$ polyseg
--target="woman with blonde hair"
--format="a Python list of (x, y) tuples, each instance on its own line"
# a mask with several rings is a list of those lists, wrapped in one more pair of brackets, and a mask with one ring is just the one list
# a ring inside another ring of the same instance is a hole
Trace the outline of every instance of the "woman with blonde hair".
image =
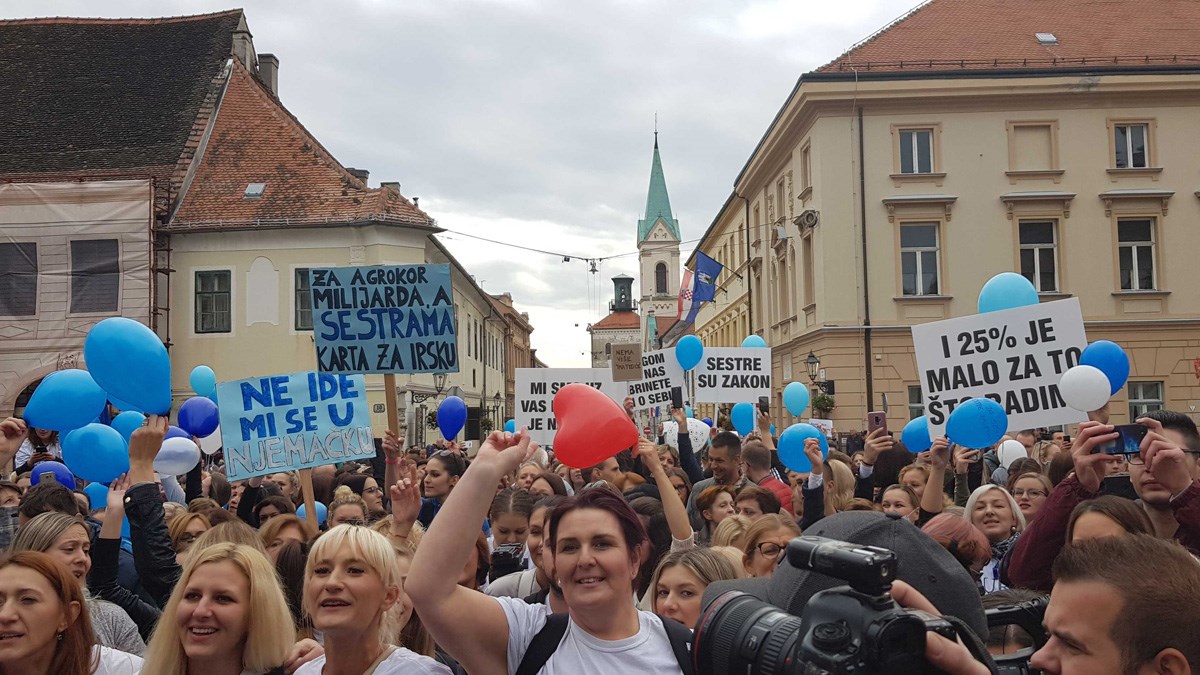
[(405, 593), (394, 547), (386, 537), (368, 528), (342, 525), (333, 528), (317, 539), (310, 550), (305, 573), (304, 606), (316, 630), (323, 634), (325, 654), (296, 670), (296, 675), (319, 675), (327, 670), (331, 673), (371, 673), (375, 675), (406, 673), (425, 673), (433, 675), (449, 675), (449, 669), (430, 658), (390, 644), (399, 630), (398, 619), (412, 608)]
[(179, 562), (183, 562), (187, 550), (206, 532), (212, 528), (206, 516), (201, 513), (193, 512), (184, 512), (170, 520), (168, 526), (168, 533)]
[(700, 548), (668, 553), (659, 563), (653, 575), (650, 586), (652, 593), (652, 611), (675, 620), (689, 627), (694, 627), (699, 619), (702, 595), (709, 584), (721, 580), (732, 580), (740, 577), (738, 570), (726, 556), (707, 548)]
[(369, 518), (369, 512), (365, 501), (347, 485), (341, 485), (334, 491), (334, 498), (329, 505), (327, 519), (330, 528), (342, 524), (367, 525)]
[(259, 531), (240, 521), (234, 520), (232, 521), (224, 522), (212, 527), (198, 538), (192, 545), (191, 549), (196, 550), (223, 543), (233, 543), (245, 545), (254, 548), (264, 555), (268, 556), (266, 548), (262, 542)]
[(1000, 582), (1000, 564), (1007, 552), (1016, 542), (1026, 525), (1026, 520), (1015, 499), (1004, 487), (987, 483), (973, 491), (968, 500), (965, 509), (967, 519), (987, 537), (991, 547), (991, 559), (983, 569), (981, 579), (984, 590), (989, 593), (1003, 590), (1007, 587)]
[(208, 675), (239, 675), (244, 672), (267, 672), (284, 665), (296, 641), (295, 629), (290, 621), (280, 619), (290, 616), (288, 606), (272, 565), (260, 552), (247, 545), (220, 543), (192, 552), (175, 589), (163, 610), (164, 618), (160, 621), (147, 650), (144, 672), (159, 675), (183, 675), (201, 673)]
[(730, 546), (741, 549), (747, 532), (752, 524), (749, 518), (739, 515), (735, 515), (726, 518), (712, 531), (711, 546)]
[(801, 530), (790, 517), (779, 514), (765, 514), (750, 527), (745, 536), (743, 564), (748, 574), (753, 577), (769, 577), (785, 554), (788, 542), (793, 538), (801, 535)]

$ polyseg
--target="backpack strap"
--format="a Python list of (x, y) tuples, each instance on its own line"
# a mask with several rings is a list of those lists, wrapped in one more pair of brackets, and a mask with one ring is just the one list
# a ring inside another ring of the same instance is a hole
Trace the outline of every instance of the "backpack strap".
[(691, 654), (691, 644), (693, 637), (693, 632), (681, 623), (673, 619), (659, 615), (678, 664), (684, 675), (694, 675), (694, 669)]
[(550, 614), (542, 629), (531, 640), (521, 661), (516, 670), (514, 675), (536, 675), (557, 649), (565, 635), (568, 625), (568, 614)]

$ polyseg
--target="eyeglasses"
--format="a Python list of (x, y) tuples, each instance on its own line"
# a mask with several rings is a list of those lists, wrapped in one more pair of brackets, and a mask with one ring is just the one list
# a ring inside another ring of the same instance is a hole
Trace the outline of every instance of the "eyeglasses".
[[(1141, 466), (1145, 463), (1141, 453), (1131, 453), (1129, 454), (1124, 454), (1123, 457), (1128, 464), (1134, 466)], [(1200, 451), (1195, 451), (1183, 450), (1184, 454), (1194, 457), (1200, 457)]]
[(1016, 489), (1012, 491), (1012, 495), (1017, 498), (1027, 496), (1031, 498), (1044, 497), (1049, 496), (1046, 491), (1034, 489)]
[(771, 542), (763, 542), (756, 545), (756, 549), (765, 557), (778, 559), (784, 551), (785, 547), (779, 545)]

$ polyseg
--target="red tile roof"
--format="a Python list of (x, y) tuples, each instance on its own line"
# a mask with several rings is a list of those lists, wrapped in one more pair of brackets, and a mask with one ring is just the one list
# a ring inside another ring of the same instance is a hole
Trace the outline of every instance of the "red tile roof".
[[(350, 174), (256, 78), (235, 58), (229, 84), (219, 106), (214, 128), (194, 177), (166, 230), (222, 229), (318, 225), (372, 221), (432, 226), (433, 220), (393, 188), (368, 188), (362, 180)], [(243, 196), (250, 183), (266, 184), (261, 197), (252, 200)]]
[(592, 330), (615, 330), (636, 329), (641, 327), (641, 318), (636, 312), (630, 311), (622, 311), (618, 312), (613, 312), (598, 322), (592, 325)]
[[(932, 0), (855, 46), (834, 61), (818, 69), (817, 73), (841, 73), (883, 71), (914, 71), (976, 69), (1044, 69), (1086, 66), (1146, 67), (1197, 66), (1200, 62), (1200, 3), (1195, 0)], [(1057, 39), (1058, 45), (1041, 45), (1034, 34), (1051, 32)]]

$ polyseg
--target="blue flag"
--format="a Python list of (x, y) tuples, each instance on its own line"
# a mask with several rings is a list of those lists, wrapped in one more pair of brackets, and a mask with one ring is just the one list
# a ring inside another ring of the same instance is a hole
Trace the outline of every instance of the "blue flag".
[(716, 280), (723, 268), (722, 264), (701, 252), (697, 252), (695, 264), (693, 302), (710, 302), (714, 300), (716, 287)]

